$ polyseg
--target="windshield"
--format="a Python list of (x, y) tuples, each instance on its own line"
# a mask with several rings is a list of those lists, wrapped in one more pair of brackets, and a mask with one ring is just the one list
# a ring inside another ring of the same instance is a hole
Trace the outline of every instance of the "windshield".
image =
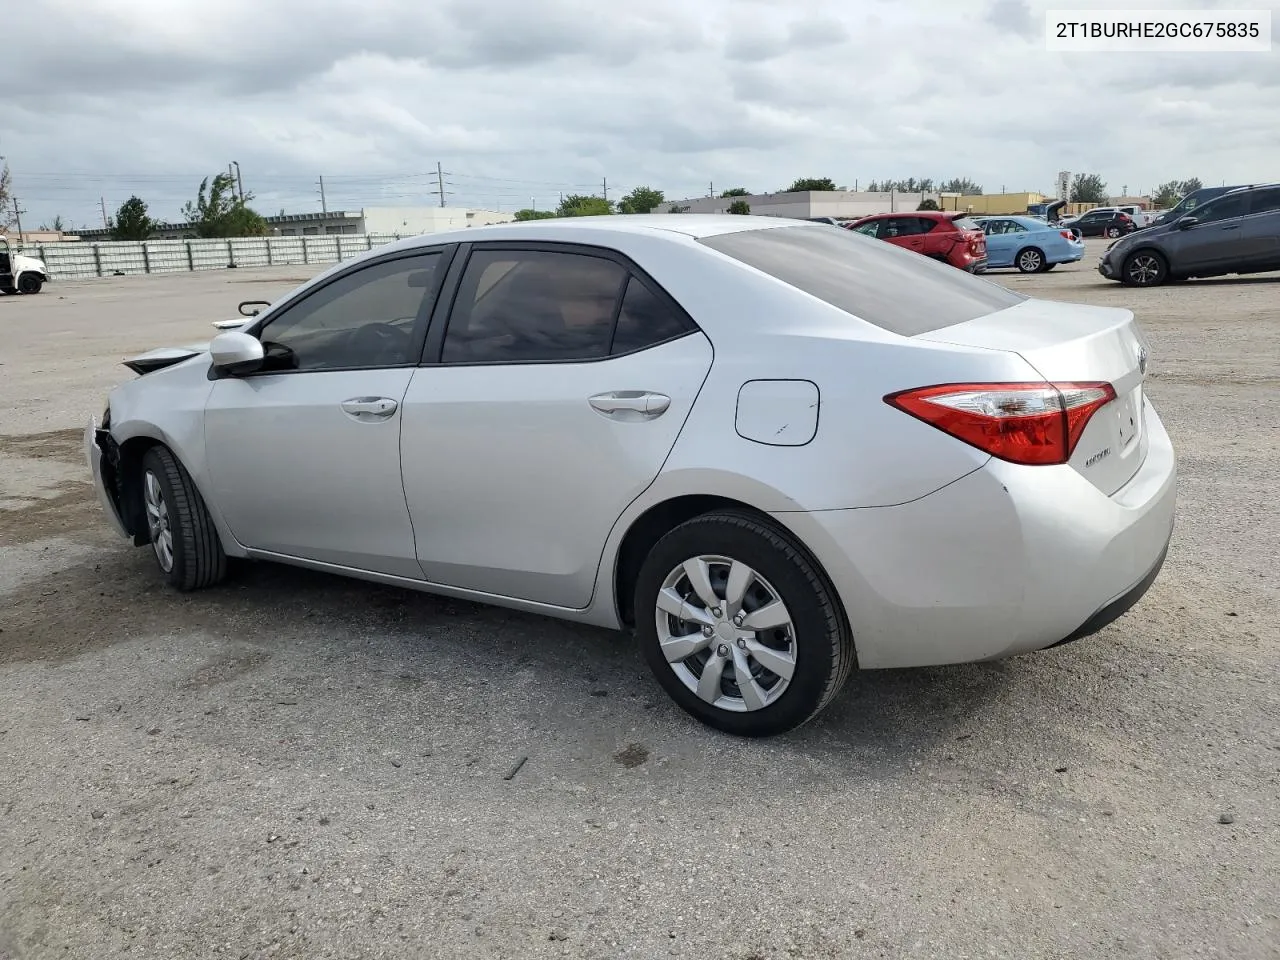
[(1002, 286), (896, 246), (849, 231), (798, 226), (741, 231), (703, 238), (699, 242), (883, 329), (904, 336), (913, 336), (970, 320), (1014, 306), (1027, 298)]

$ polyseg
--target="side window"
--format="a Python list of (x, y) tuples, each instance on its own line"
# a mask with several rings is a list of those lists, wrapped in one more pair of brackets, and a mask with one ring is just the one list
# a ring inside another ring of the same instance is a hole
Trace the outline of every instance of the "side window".
[(1209, 223), (1245, 215), (1248, 199), (1246, 195), (1238, 194), (1224, 197), (1203, 205), (1198, 210), (1195, 215), (1201, 223)]
[(1252, 195), (1250, 209), (1251, 214), (1280, 212), (1280, 189), (1260, 190)]
[(1006, 233), (1013, 234), (1024, 232), (1028, 232), (1028, 228), (1015, 221), (1006, 221)]
[(259, 335), (272, 362), (270, 369), (294, 369), (306, 371), (396, 366), (417, 362), (413, 350), (430, 316), (430, 298), (436, 286), (436, 273), (443, 253), (433, 252), (372, 264), (327, 284), (269, 321)]
[(916, 219), (919, 226), (919, 233), (929, 233), (939, 226), (943, 221), (921, 217)]
[(641, 349), (681, 335), (691, 330), (685, 319), (671, 309), (637, 278), (633, 276), (629, 281), (619, 314), (611, 352), (615, 355)]
[(453, 307), (442, 349), (443, 363), (538, 362), (596, 359), (608, 355), (615, 314), (629, 272), (614, 260), (574, 253), (478, 249), (470, 255)]
[(867, 223), (861, 224), (852, 228), (854, 232), (857, 232), (875, 238), (879, 237), (880, 228), (884, 221), (880, 220), (874, 220)]

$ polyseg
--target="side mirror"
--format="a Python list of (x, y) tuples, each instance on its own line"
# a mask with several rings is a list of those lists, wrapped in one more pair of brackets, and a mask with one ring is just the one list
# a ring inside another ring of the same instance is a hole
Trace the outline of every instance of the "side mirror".
[(1200, 222), (1198, 218), (1193, 216), (1185, 216), (1177, 222), (1178, 229), (1185, 230), (1195, 226)]
[(263, 344), (256, 338), (242, 332), (224, 332), (214, 337), (210, 343), (210, 350), (213, 366), (220, 374), (237, 375), (251, 372), (261, 367), (265, 357)]

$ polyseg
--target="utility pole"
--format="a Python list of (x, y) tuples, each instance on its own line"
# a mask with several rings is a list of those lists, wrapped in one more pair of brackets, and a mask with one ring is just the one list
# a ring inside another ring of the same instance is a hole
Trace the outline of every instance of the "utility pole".
[(437, 161), (437, 186), (439, 197), (439, 207), (445, 208), (445, 196), (442, 164)]
[(322, 214), (327, 214), (327, 205), (322, 174), (319, 178), (319, 190), (322, 206)]
[(104, 229), (109, 229), (110, 227), (106, 211), (104, 197), (100, 197), (100, 204), (102, 213)]
[(709, 181), (709, 188), (708, 197), (715, 197), (714, 190), (714, 185), (713, 181)]
[(20, 217), (22, 210), (20, 210), (17, 197), (13, 196), (13, 209), (16, 222), (18, 237), (18, 244), (21, 248), (23, 241), (23, 232)]
[(233, 160), (232, 164), (235, 169), (235, 179), (238, 189), (239, 199), (242, 206), (244, 203), (244, 194), (242, 178), (239, 163)]
[(608, 198), (607, 177), (602, 179), (602, 196), (607, 202)]

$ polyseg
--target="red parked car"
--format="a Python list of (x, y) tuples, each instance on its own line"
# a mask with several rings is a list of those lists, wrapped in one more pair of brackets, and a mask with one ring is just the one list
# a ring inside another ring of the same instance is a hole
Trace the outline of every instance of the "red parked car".
[(849, 229), (910, 249), (969, 272), (978, 273), (986, 270), (987, 256), (985, 234), (977, 223), (962, 213), (938, 211), (914, 211), (907, 213), (890, 213), (873, 215), (859, 219), (847, 225)]

